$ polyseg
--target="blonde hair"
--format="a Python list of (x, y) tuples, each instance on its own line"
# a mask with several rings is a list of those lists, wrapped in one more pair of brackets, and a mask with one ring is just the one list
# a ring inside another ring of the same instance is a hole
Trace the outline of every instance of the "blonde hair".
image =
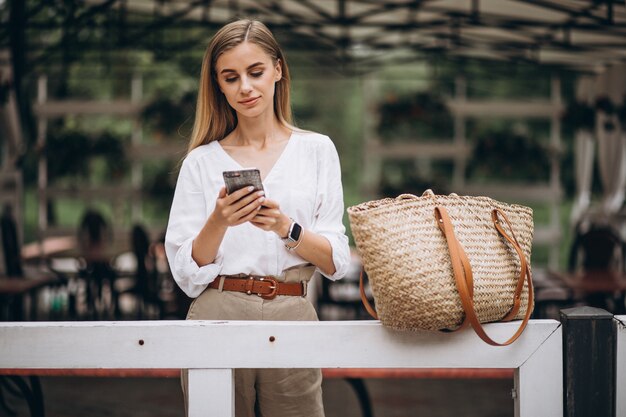
[(216, 71), (216, 64), (219, 57), (227, 51), (245, 42), (253, 43), (265, 51), (271, 58), (274, 64), (279, 63), (282, 70), (282, 78), (276, 83), (274, 98), (274, 113), (279, 123), (287, 127), (292, 127), (292, 116), (290, 100), (290, 76), (285, 57), (281, 49), (270, 30), (261, 22), (254, 20), (243, 19), (228, 24), (221, 28), (213, 37), (207, 48), (203, 59), (194, 125), (188, 147), (187, 153), (200, 146), (223, 138), (235, 129), (237, 125), (237, 118), (236, 113), (230, 106), (219, 88)]

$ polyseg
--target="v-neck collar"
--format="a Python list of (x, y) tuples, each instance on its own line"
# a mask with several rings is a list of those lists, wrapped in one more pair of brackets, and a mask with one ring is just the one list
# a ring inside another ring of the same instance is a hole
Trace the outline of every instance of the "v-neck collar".
[[(264, 182), (269, 178), (276, 169), (276, 167), (280, 165), (282, 159), (285, 159), (285, 155), (288, 151), (291, 146), (291, 141), (292, 143), (296, 131), (292, 130), (286, 145), (281, 152), (279, 156), (274, 163), (266, 175), (262, 180)], [(251, 167), (244, 167), (235, 159), (224, 149), (219, 141), (215, 141), (217, 147), (226, 157), (228, 159), (239, 169), (245, 169)]]

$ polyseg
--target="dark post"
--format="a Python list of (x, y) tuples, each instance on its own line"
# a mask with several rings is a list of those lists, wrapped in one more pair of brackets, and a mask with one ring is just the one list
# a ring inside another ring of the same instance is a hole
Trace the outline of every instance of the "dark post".
[(560, 311), (560, 319), (563, 327), (564, 417), (581, 417), (585, 416), (604, 417), (615, 417), (615, 334), (613, 330), (613, 314), (602, 309), (591, 307), (579, 307)]

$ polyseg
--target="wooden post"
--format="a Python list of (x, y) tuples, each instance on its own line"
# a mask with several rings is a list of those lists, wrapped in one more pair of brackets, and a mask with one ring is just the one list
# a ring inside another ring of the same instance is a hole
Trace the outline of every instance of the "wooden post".
[(615, 392), (616, 394), (615, 417), (626, 416), (626, 315), (614, 316), (614, 324), (616, 347), (615, 351), (616, 355), (615, 373), (616, 377), (615, 382)]
[(562, 354), (562, 341), (561, 328), (557, 328), (545, 341), (515, 372), (515, 387), (512, 394), (515, 401), (515, 417), (526, 416), (561, 416), (563, 411), (560, 401), (554, 401), (555, 398), (563, 398), (563, 384), (544, 383), (550, 381), (560, 380), (563, 373), (562, 361), (554, 360)]
[(223, 417), (235, 416), (234, 397), (234, 373), (233, 369), (190, 369), (188, 373), (188, 417), (225, 416)]
[(581, 417), (585, 416), (604, 417), (613, 417), (615, 413), (615, 335), (613, 329), (613, 315), (602, 309), (590, 307), (579, 307), (561, 311), (561, 321), (563, 329), (564, 408), (564, 417)]

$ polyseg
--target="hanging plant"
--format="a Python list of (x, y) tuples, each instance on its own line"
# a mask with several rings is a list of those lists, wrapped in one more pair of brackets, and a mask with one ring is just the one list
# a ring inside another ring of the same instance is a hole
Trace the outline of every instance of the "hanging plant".
[(175, 171), (171, 164), (167, 163), (159, 167), (150, 178), (146, 178), (144, 185), (144, 192), (153, 199), (165, 209), (169, 208), (169, 204), (170, 204), (174, 193), (176, 178), (173, 174)]
[(421, 92), (413, 95), (400, 96), (390, 95), (379, 105), (380, 122), (377, 129), (380, 137), (385, 140), (408, 138), (431, 138), (452, 137), (452, 130), (453, 122), (452, 117), (442, 98), (427, 92)]
[(48, 168), (48, 176), (50, 180), (65, 178), (81, 179), (90, 177), (90, 162), (97, 158), (103, 158), (105, 169), (104, 175), (108, 178), (120, 178), (126, 172), (128, 165), (124, 144), (122, 139), (109, 132), (105, 132), (96, 137), (91, 137), (81, 131), (68, 129), (63, 129), (50, 132), (46, 140), (46, 146), (44, 150), (47, 158)]
[(128, 169), (129, 162), (126, 156), (126, 150), (122, 139), (109, 132), (104, 132), (92, 142), (91, 151), (92, 157), (101, 157), (104, 159), (106, 168), (106, 174), (108, 178), (116, 179), (120, 179)]
[(51, 131), (46, 138), (46, 145), (44, 151), (47, 159), (48, 177), (51, 181), (62, 178), (80, 178), (88, 176), (89, 172), (89, 157), (91, 153), (91, 146), (89, 137), (81, 131), (65, 130), (61, 130)]
[(178, 100), (167, 97), (158, 96), (155, 100), (145, 106), (141, 114), (143, 120), (145, 124), (151, 127), (164, 136), (171, 136), (176, 134), (181, 126), (189, 119), (193, 120), (195, 112), (195, 104), (196, 95), (192, 92), (188, 92)]
[(476, 138), (472, 158), (468, 166), (468, 176), (478, 180), (487, 179), (502, 181), (514, 180), (523, 181), (536, 181), (548, 178), (550, 170), (550, 159), (549, 154), (539, 141), (528, 136), (505, 130), (489, 131)]

